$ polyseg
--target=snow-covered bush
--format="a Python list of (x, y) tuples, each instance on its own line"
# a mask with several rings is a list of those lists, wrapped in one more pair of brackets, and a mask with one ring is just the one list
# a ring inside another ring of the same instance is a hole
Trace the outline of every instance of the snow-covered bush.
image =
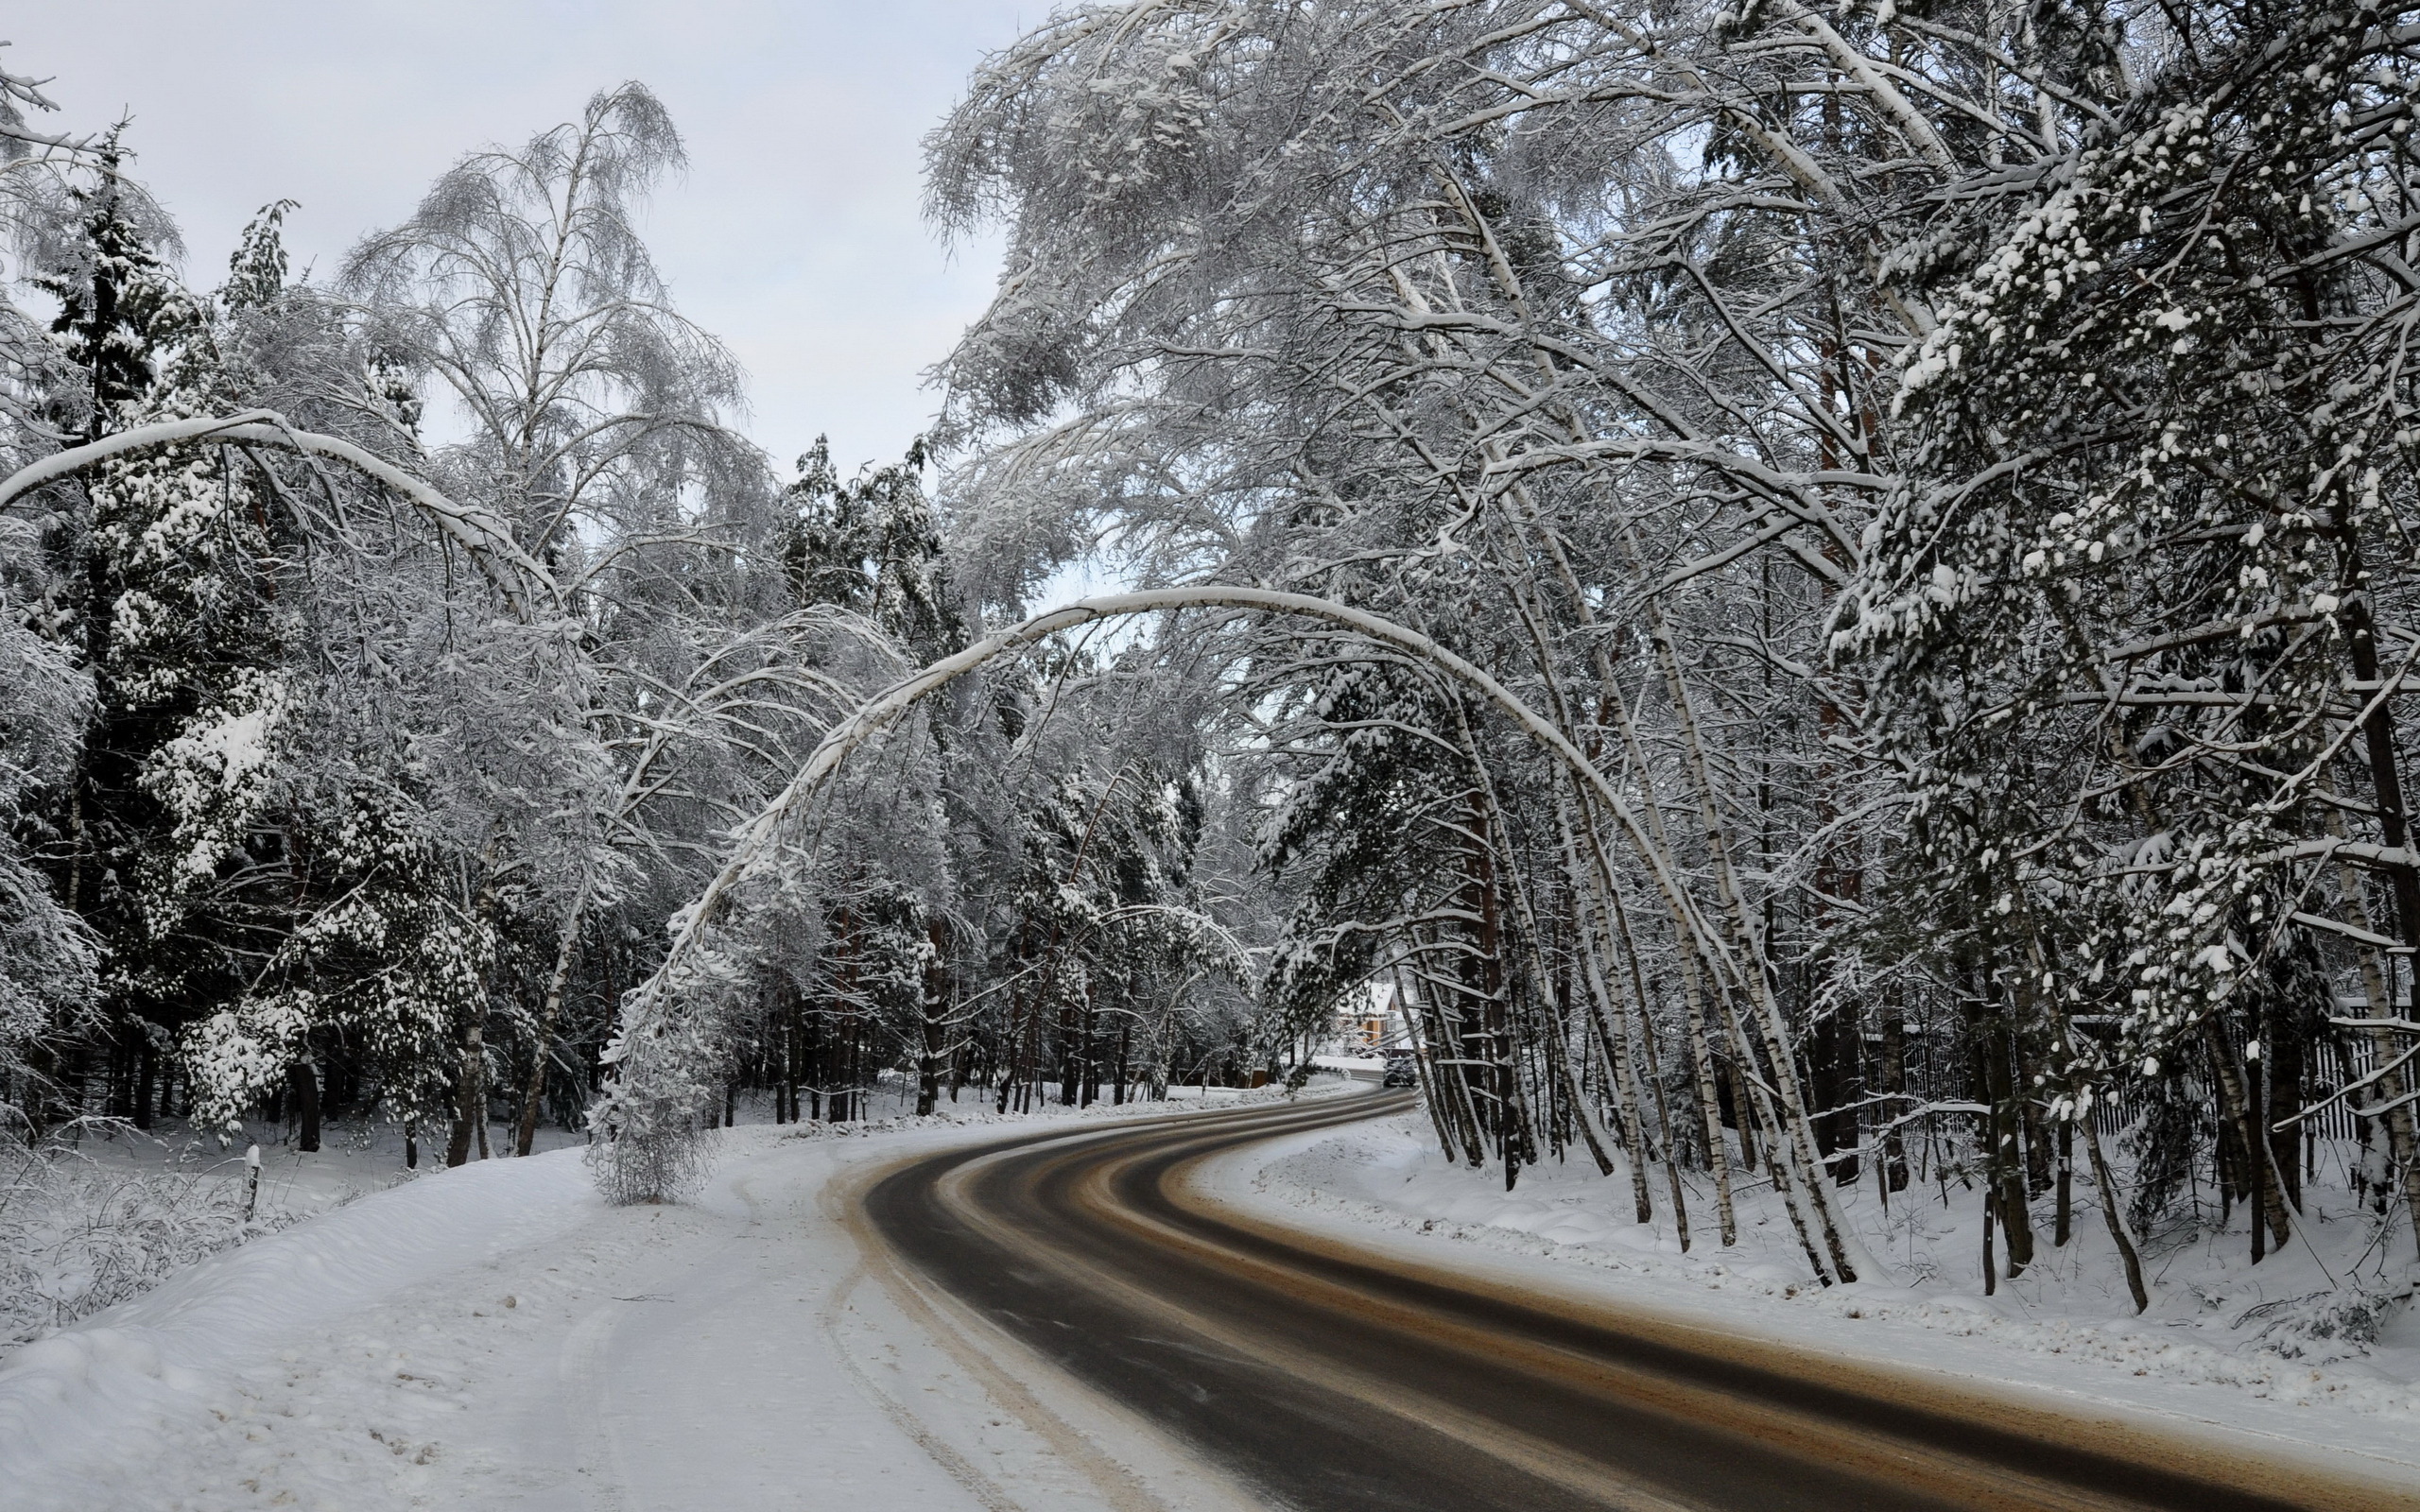
[(296, 1221), (282, 1211), (247, 1216), (244, 1183), (200, 1163), (166, 1170), (115, 1170), (85, 1156), (56, 1136), (33, 1147), (15, 1146), (0, 1167), (0, 1349), (26, 1342), (146, 1292), (186, 1264)]
[(2235, 1319), (2236, 1329), (2257, 1324), (2252, 1337), (2262, 1347), (2289, 1359), (2323, 1364), (2361, 1356), (2378, 1342), (2382, 1327), (2394, 1310), (2411, 1299), (2409, 1287), (2380, 1288), (2356, 1286), (2330, 1289), (2256, 1305)]

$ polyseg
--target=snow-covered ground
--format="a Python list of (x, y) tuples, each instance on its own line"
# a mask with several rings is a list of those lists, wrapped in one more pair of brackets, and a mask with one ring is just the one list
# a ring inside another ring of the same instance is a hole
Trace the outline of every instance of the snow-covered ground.
[[(995, 1137), (1001, 1121), (967, 1107), (961, 1117), (881, 1125), (745, 1126), (724, 1132), (715, 1176), (695, 1204), (614, 1210), (598, 1200), (574, 1147), (522, 1160), (486, 1160), (385, 1186), (383, 1154), (336, 1143), (326, 1161), (271, 1175), (290, 1197), (379, 1189), (190, 1267), (149, 1293), (0, 1358), (0, 1504), (11, 1512), (54, 1508), (406, 1507), (650, 1508), (832, 1504), (954, 1512), (1046, 1504), (1077, 1512), (1133, 1505), (1139, 1482), (1165, 1506), (1219, 1508), (1223, 1493), (1179, 1452), (1015, 1361), (1013, 1348), (962, 1316), (934, 1328), (931, 1314), (951, 1305), (895, 1277), (870, 1277), (838, 1192), (849, 1176), (918, 1150)], [(1053, 1109), (1036, 1120), (1152, 1112), (1100, 1105), (1080, 1115)], [(1190, 1088), (1159, 1112), (1201, 1107)]]
[[(2359, 1219), (2314, 1223), (2318, 1254), (2299, 1244), (2252, 1267), (2239, 1215), (2234, 1230), (2156, 1249), (2148, 1261), (2154, 1305), (2135, 1318), (2108, 1238), (2083, 1187), (2069, 1246), (2052, 1248), (2046, 1229), (2030, 1273), (1982, 1296), (1977, 1214), (1929, 1190), (1900, 1193), (1884, 1215), (1871, 1185), (1845, 1194), (1847, 1217), (1892, 1276), (1828, 1290), (1813, 1285), (1787, 1219), (1769, 1191), (1742, 1193), (1740, 1244), (1716, 1249), (1707, 1195), (1695, 1193), (1693, 1253), (1634, 1223), (1627, 1177), (1604, 1178), (1586, 1161), (1530, 1169), (1508, 1194), (1499, 1173), (1449, 1165), (1438, 1153), (1424, 1113), (1415, 1113), (1254, 1146), (1219, 1160), (1201, 1178), (1209, 1191), (1265, 1217), (1445, 1263), (1675, 1314), (1707, 1324), (2077, 1401), (2153, 1414), (2171, 1424), (2264, 1439), (2278, 1453), (2350, 1454), (2377, 1473), (2420, 1485), (2420, 1334), (2408, 1228), (2378, 1236)], [(2361, 1295), (2388, 1308), (2374, 1343), (2334, 1314), (2349, 1293), (2329, 1286), (2359, 1272)]]
[[(330, 1122), (317, 1152), (298, 1150), (293, 1125), (256, 1120), (231, 1133), (199, 1133), (174, 1119), (147, 1133), (116, 1121), (98, 1120), (42, 1151), (0, 1151), (0, 1363), (16, 1348), (117, 1302), (128, 1300), (200, 1259), (443, 1168), (443, 1138), (423, 1142), (412, 1165), (401, 1129), (385, 1123)], [(912, 1080), (892, 1074), (866, 1094), (862, 1125), (885, 1125), (908, 1114), (916, 1097)], [(734, 1111), (741, 1126), (771, 1123), (771, 1099), (760, 1093), (742, 1097)], [(534, 1132), (539, 1153), (585, 1143), (579, 1132), (544, 1125)], [(987, 1118), (983, 1094), (972, 1091), (944, 1113), (966, 1123)], [(260, 1179), (246, 1218), (247, 1147), (259, 1151)], [(486, 1147), (499, 1154), (510, 1149), (515, 1131), (507, 1124), (493, 1124)], [(1175, 1103), (1225, 1092), (1181, 1085), (1168, 1092)]]
[[(260, 1123), (228, 1137), (197, 1135), (176, 1121), (148, 1133), (101, 1120), (41, 1149), (0, 1154), (0, 1360), (12, 1349), (108, 1306), (135, 1297), (197, 1261), (411, 1178), (400, 1132), (382, 1125), (332, 1125), (320, 1150), (305, 1154), (293, 1147), (291, 1129)], [(579, 1136), (544, 1128), (537, 1139), (541, 1150), (579, 1142)], [(249, 1193), (248, 1145), (260, 1151), (257, 1189)], [(422, 1172), (441, 1164), (441, 1150), (423, 1150)], [(494, 1147), (509, 1147), (510, 1131), (498, 1128)]]
[[(276, 1506), (596, 1508), (834, 1504), (953, 1512), (1040, 1505), (1083, 1512), (1145, 1504), (1221, 1508), (1227, 1493), (1179, 1450), (1098, 1404), (856, 1240), (852, 1183), (902, 1156), (997, 1136), (1004, 1122), (968, 1106), (950, 1119), (728, 1130), (713, 1181), (690, 1205), (611, 1210), (596, 1199), (574, 1149), (395, 1179), (396, 1152), (335, 1141), (323, 1160), (270, 1150), (264, 1201), (317, 1215), (188, 1268), (151, 1293), (0, 1358), (0, 1503), (9, 1510)], [(1933, 1201), (1850, 1211), (1896, 1276), (1828, 1292), (1804, 1285), (1786, 1221), (1752, 1195), (1739, 1247), (1685, 1255), (1629, 1223), (1627, 1187), (1582, 1167), (1530, 1172), (1516, 1192), (1437, 1160), (1417, 1114), (1254, 1146), (1213, 1166), (1206, 1185), (1263, 1216), (1536, 1287), (1598, 1295), (1701, 1322), (2086, 1406), (2128, 1410), (2290, 1455), (2331, 1453), (2420, 1486), (2420, 1325), (2401, 1307), (2368, 1346), (2312, 1336), (2313, 1307), (2256, 1309), (2324, 1287), (2317, 1259), (2292, 1250), (2255, 1269), (2243, 1264), (2239, 1236), (2159, 1255), (2153, 1314), (2131, 1318), (2093, 1228), (1987, 1299), (1972, 1268), (1944, 1263), (1977, 1236)], [(1151, 1112), (1098, 1106), (1079, 1118)]]

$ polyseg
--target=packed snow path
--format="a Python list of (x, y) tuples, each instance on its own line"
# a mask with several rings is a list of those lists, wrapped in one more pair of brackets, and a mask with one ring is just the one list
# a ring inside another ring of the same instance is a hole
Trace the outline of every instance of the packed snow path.
[(833, 1506), (876, 1512), (1230, 1512), (1253, 1506), (1425, 1508), (2420, 1507), (2420, 1498), (2323, 1481), (2233, 1454), (2225, 1441), (2167, 1439), (2095, 1407), (2088, 1419), (2056, 1416), (2056, 1398), (2009, 1397), (1737, 1335), (1550, 1286), (1507, 1289), (1452, 1265), (1458, 1255), (1316, 1235), (1187, 1180), (1213, 1158), (1260, 1159), (1259, 1142), (1401, 1109), (1397, 1096), (1268, 1106), (1187, 1118), (802, 1137), (771, 1127), (733, 1131), (717, 1177), (695, 1205), (612, 1210), (597, 1202), (572, 1151), (426, 1177), (199, 1265), (153, 1294), (0, 1363), (0, 1508), (525, 1508), (584, 1512)]

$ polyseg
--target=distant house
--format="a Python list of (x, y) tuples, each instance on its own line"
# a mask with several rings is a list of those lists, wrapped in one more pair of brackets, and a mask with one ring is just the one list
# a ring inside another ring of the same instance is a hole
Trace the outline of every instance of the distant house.
[(1410, 1045), (1393, 981), (1371, 979), (1339, 1003), (1330, 1038), (1336, 1054), (1347, 1056), (1374, 1056)]

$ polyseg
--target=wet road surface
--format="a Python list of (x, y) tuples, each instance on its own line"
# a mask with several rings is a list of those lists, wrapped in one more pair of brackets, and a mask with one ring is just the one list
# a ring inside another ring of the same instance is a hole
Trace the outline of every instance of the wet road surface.
[(2420, 1498), (2173, 1439), (2111, 1416), (2066, 1416), (2037, 1405), (1601, 1302), (1538, 1295), (1265, 1223), (1186, 1190), (1186, 1167), (1246, 1143), (1404, 1110), (1409, 1093), (1282, 1105), (1022, 1139), (921, 1159), (887, 1173), (864, 1191), (870, 1226), (902, 1259), (1045, 1357), (1222, 1465), (1259, 1501), (1305, 1512), (1561, 1512), (1587, 1508), (1864, 1512), (1960, 1508), (2161, 1508), (2221, 1512), (2420, 1507)]

